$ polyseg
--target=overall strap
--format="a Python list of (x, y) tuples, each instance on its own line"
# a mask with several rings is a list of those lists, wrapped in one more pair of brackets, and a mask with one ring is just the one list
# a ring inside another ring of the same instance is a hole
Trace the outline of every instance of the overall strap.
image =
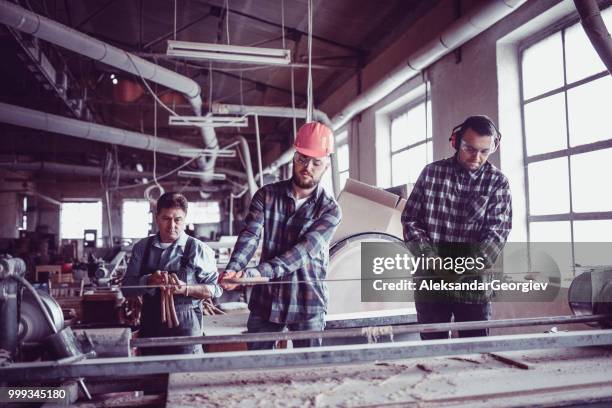
[(184, 252), (181, 259), (180, 265), (181, 269), (184, 269), (189, 263), (191, 256), (192, 252), (192, 248), (194, 244), (194, 238), (192, 237), (188, 237), (185, 247)]
[(143, 256), (142, 260), (141, 258), (140, 271), (140, 276), (144, 275), (148, 273), (148, 263), (152, 245), (153, 245), (153, 241), (156, 235), (148, 236)]

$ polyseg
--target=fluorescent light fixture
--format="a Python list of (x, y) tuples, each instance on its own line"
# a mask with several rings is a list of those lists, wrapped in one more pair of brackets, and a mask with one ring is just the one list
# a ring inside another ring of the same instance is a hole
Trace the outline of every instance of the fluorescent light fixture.
[(210, 115), (208, 116), (169, 116), (169, 125), (174, 126), (203, 127), (248, 127), (248, 117), (228, 116), (214, 116)]
[(167, 56), (170, 56), (228, 62), (246, 63), (272, 65), (286, 65), (291, 63), (291, 51), (287, 49), (264, 48), (205, 43), (168, 40)]
[[(191, 155), (194, 157), (205, 156), (209, 156), (213, 154), (213, 149), (179, 149), (179, 153)], [(216, 152), (217, 157), (232, 158), (236, 157), (236, 150), (230, 150), (218, 149)]]
[[(196, 178), (201, 178), (203, 173), (200, 171), (179, 171), (178, 174), (179, 177)], [(226, 174), (214, 173), (212, 177), (213, 180), (218, 181), (222, 181), (226, 180)]]

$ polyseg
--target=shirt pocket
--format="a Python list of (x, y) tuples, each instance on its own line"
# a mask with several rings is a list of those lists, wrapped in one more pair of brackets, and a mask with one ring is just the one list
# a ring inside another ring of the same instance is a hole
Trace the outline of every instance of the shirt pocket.
[(483, 195), (472, 195), (467, 199), (466, 208), (465, 223), (477, 224), (484, 220), (486, 214), (486, 210), (489, 199), (489, 196)]

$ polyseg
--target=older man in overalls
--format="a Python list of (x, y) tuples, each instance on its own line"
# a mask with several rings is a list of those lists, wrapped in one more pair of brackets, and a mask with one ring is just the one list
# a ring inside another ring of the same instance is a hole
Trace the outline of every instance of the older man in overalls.
[[(201, 299), (221, 296), (222, 290), (217, 284), (218, 275), (214, 251), (198, 239), (189, 236), (184, 232), (188, 203), (183, 195), (176, 193), (165, 193), (157, 201), (155, 218), (159, 233), (141, 240), (135, 244), (123, 283), (126, 287), (122, 289), (125, 296), (143, 296), (140, 333), (140, 337), (201, 336)], [(141, 354), (146, 355), (171, 354), (193, 354), (202, 352), (202, 345), (141, 348)], [(174, 303), (178, 325), (162, 322), (162, 297), (164, 292), (170, 292)]]

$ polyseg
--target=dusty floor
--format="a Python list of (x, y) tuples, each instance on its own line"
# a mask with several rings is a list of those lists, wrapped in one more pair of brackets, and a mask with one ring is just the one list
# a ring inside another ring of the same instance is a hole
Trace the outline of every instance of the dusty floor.
[(364, 406), (378, 406), (385, 403), (391, 406), (453, 407), (458, 406), (481, 407), (510, 407), (530, 405), (556, 405), (561, 402), (608, 400), (612, 407), (612, 349), (592, 348), (587, 349), (565, 349), (501, 353), (501, 358), (486, 354), (480, 354), (458, 357), (444, 357), (423, 359), (397, 360), (392, 362), (320, 367), (300, 367), (259, 371), (248, 370), (217, 373), (187, 373), (170, 375), (168, 389), (168, 407), (297, 407)]

